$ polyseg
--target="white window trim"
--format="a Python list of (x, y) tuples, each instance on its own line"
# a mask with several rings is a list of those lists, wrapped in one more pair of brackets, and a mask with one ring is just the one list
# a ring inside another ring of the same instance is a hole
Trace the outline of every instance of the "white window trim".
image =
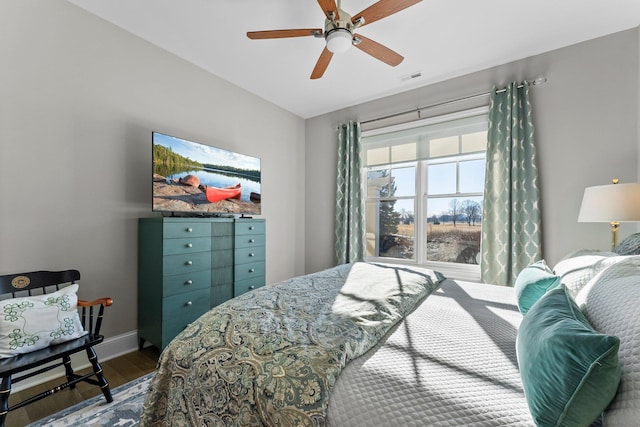
[(485, 106), (459, 112), (447, 114), (430, 118), (423, 119), (405, 123), (363, 131), (361, 135), (362, 138), (401, 131), (434, 124), (456, 120), (488, 113), (489, 111), (489, 106)]
[[(417, 255), (415, 260), (409, 260), (396, 258), (380, 257), (366, 257), (367, 261), (386, 263), (392, 262), (396, 264), (415, 265), (421, 265), (438, 271), (449, 278), (467, 281), (480, 282), (480, 265), (475, 265), (427, 261), (423, 264), (419, 264)], [(362, 138), (402, 131), (419, 127), (471, 117), (483, 114), (488, 114), (489, 110), (489, 106), (481, 107), (463, 111), (405, 123), (370, 130), (362, 132)], [(364, 175), (361, 181), (362, 193), (365, 194), (366, 190), (366, 172), (364, 167), (362, 171)], [(422, 233), (424, 230), (424, 224), (420, 221), (416, 221), (416, 233)], [(422, 202), (417, 203), (417, 210), (422, 210)], [(421, 219), (420, 212), (416, 212), (415, 217)]]

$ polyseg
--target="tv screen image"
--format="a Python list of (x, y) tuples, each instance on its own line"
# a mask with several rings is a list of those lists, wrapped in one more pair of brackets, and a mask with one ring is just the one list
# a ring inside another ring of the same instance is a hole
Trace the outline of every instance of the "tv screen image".
[(214, 215), (228, 214), (259, 215), (261, 211), (261, 170), (260, 159), (220, 148), (183, 139), (157, 132), (152, 132), (153, 156), (153, 211), (175, 214)]

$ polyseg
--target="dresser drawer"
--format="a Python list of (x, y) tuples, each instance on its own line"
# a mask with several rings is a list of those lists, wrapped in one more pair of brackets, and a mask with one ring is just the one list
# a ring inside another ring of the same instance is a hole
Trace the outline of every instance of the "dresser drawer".
[(184, 238), (192, 236), (197, 237), (206, 237), (211, 236), (211, 224), (207, 222), (165, 222), (164, 224), (163, 233), (165, 238)]
[(265, 286), (265, 276), (254, 276), (241, 281), (237, 281), (234, 285), (234, 296), (238, 296), (250, 291)]
[(265, 234), (265, 221), (259, 221), (253, 220), (247, 221), (237, 220), (235, 227), (235, 234), (236, 236), (240, 235)]
[(208, 310), (210, 306), (210, 288), (203, 289), (171, 296), (163, 299), (163, 320), (169, 323), (188, 323), (194, 320)]
[(182, 254), (163, 256), (163, 275), (180, 274), (203, 270), (209, 270), (211, 267), (211, 252), (200, 252), (198, 253)]
[(162, 339), (161, 351), (165, 347), (181, 332), (190, 324), (199, 318), (201, 314), (200, 315), (194, 316), (189, 315), (184, 317), (176, 318), (168, 320), (163, 320), (162, 325), (162, 334), (161, 341)]
[(175, 275), (168, 275), (163, 277), (163, 296), (165, 297), (187, 292), (203, 289), (208, 289), (211, 285), (211, 270), (203, 270)]
[(192, 238), (163, 239), (163, 247), (164, 255), (168, 255), (198, 252), (206, 252), (210, 251), (212, 242), (210, 238), (204, 237), (194, 237)]
[(265, 234), (259, 235), (235, 235), (235, 248), (241, 248), (261, 246), (265, 246)]
[(265, 246), (255, 246), (257, 247), (237, 248), (235, 251), (235, 260), (236, 264), (243, 264), (251, 262), (261, 261), (265, 260)]
[(257, 262), (255, 262), (236, 265), (234, 268), (234, 282), (238, 282), (244, 280), (257, 276), (265, 276), (265, 264), (262, 260)]

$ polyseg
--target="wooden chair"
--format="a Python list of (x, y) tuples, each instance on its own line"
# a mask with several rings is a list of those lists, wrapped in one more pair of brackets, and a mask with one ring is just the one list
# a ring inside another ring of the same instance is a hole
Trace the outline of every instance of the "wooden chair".
[[(89, 333), (84, 336), (38, 350), (8, 358), (0, 358), (0, 426), (4, 426), (8, 412), (42, 399), (68, 387), (73, 389), (78, 382), (83, 381), (99, 386), (108, 403), (113, 401), (108, 383), (93, 347), (102, 342), (104, 338), (100, 333), (104, 307), (112, 305), (112, 298), (102, 298), (94, 301), (78, 300), (78, 308), (82, 307), (80, 318), (83, 328)], [(80, 273), (76, 270), (42, 271), (0, 276), (0, 298), (4, 300), (11, 298), (46, 294), (63, 289), (62, 285), (75, 283), (80, 277)], [(67, 381), (56, 387), (33, 396), (9, 407), (9, 397), (12, 384), (59, 367), (64, 366)], [(83, 375), (76, 375), (71, 365), (71, 355), (85, 350), (94, 372)], [(96, 317), (93, 309), (99, 305)], [(18, 377), (12, 377), (20, 373)]]

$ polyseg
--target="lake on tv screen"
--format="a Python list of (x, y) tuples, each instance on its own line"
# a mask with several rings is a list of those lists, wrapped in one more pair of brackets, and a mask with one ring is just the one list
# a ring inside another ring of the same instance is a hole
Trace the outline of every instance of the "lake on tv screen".
[(213, 187), (223, 188), (233, 186), (240, 183), (242, 188), (241, 199), (243, 201), (250, 201), (250, 192), (260, 193), (260, 183), (234, 174), (228, 174), (205, 170), (191, 170), (189, 171), (182, 171), (178, 173), (163, 175), (169, 180), (173, 180), (177, 181), (187, 175), (194, 175), (200, 180), (200, 184)]

